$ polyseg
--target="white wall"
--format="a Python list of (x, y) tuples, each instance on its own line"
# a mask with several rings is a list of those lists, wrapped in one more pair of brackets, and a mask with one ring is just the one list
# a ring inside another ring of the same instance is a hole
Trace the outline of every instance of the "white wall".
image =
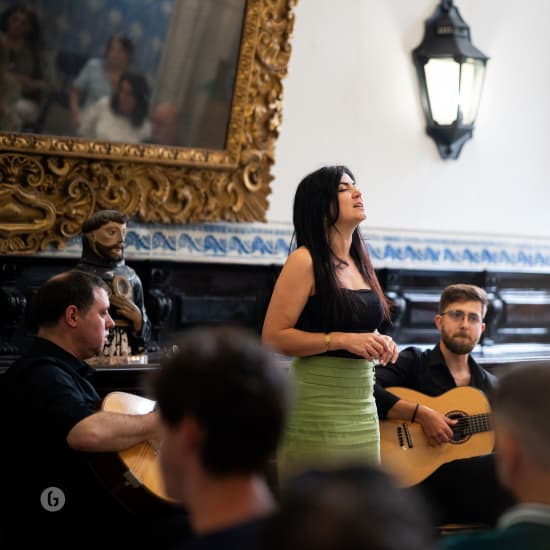
[(434, 141), (426, 135), (411, 51), (422, 40), (424, 21), (435, 10), (438, 0), (298, 0), (288, 77), (284, 81), (283, 123), (277, 144), (268, 222), (291, 222), (293, 194), (302, 176), (323, 164), (345, 163), (354, 171), (366, 197), (368, 218), (366, 228), (441, 231), (457, 234), (550, 237), (547, 209), (550, 204), (550, 137), (550, 34), (546, 28), (550, 15), (549, 0), (530, 0), (521, 4), (513, 0), (459, 0), (455, 2), (471, 29), (473, 43), (490, 57), (474, 138), (466, 143), (458, 160), (440, 160)]

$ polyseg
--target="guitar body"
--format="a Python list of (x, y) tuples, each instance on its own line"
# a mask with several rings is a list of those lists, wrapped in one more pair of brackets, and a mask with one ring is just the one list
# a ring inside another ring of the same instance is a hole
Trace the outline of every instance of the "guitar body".
[(385, 388), (400, 398), (429, 407), (451, 418), (459, 419), (452, 442), (434, 446), (429, 444), (420, 424), (399, 420), (380, 420), (381, 452), (382, 467), (394, 475), (402, 486), (410, 486), (421, 482), (443, 464), (457, 459), (468, 458), (492, 452), (494, 447), (494, 434), (489, 424), (490, 406), (485, 395), (478, 389), (468, 386), (460, 386), (436, 397), (431, 397), (411, 389), (400, 387), (391, 387)]
[[(110, 492), (127, 508), (136, 513), (161, 511), (174, 502), (165, 494), (160, 465), (160, 451), (148, 441), (144, 441), (127, 449), (114, 453), (100, 453), (92, 457), (92, 467)], [(149, 399), (128, 393), (116, 391), (106, 395), (102, 402), (101, 410), (108, 412), (131, 414), (145, 414), (152, 411), (155, 406), (155, 402)]]

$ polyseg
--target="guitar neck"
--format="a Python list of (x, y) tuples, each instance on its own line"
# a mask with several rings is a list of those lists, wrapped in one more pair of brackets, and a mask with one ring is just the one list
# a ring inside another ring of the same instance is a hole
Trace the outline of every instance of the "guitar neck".
[(492, 430), (490, 419), (490, 413), (480, 413), (482, 414), (470, 415), (459, 418), (457, 423), (453, 427), (453, 431), (457, 431), (465, 435), (471, 435)]

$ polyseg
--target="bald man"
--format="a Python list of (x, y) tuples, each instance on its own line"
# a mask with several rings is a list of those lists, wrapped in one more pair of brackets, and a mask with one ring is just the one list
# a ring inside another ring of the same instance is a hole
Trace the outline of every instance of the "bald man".
[(177, 110), (174, 104), (169, 101), (165, 101), (156, 105), (153, 109), (150, 115), (151, 133), (150, 142), (155, 144), (172, 146), (170, 145), (176, 145), (177, 115)]

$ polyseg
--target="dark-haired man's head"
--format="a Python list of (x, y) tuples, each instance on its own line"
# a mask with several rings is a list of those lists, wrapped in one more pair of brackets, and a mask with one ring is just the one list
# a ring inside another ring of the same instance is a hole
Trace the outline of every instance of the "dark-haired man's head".
[(78, 271), (72, 271), (55, 275), (42, 284), (33, 298), (31, 305), (32, 317), (38, 327), (50, 327), (56, 324), (65, 312), (68, 306), (73, 305), (84, 311), (88, 310), (96, 300), (94, 292), (96, 288), (107, 290), (106, 283), (100, 278), (94, 275)]
[(375, 466), (351, 465), (339, 469), (323, 471), (308, 471), (289, 481), (282, 491), (278, 510), (268, 523), (264, 536), (263, 550), (295, 549), (306, 550), (410, 550), (435, 548), (435, 534), (427, 506), (417, 493), (399, 488), (390, 476)]
[(41, 286), (33, 298), (31, 305), (31, 318), (38, 328), (38, 335), (53, 342), (80, 359), (86, 359), (98, 354), (103, 348), (110, 328), (115, 325), (109, 314), (109, 302), (106, 283), (97, 276), (82, 271), (70, 271), (53, 276)]
[(178, 343), (179, 352), (164, 363), (154, 379), (154, 391), (165, 429), (162, 459), (167, 489), (174, 498), (185, 501), (185, 491), (187, 464), (198, 464), (207, 475), (222, 479), (227, 476), (247, 476), (262, 473), (277, 447), (287, 415), (288, 399), (287, 379), (282, 369), (274, 365), (270, 353), (262, 347), (258, 336), (244, 329), (235, 327), (197, 328), (188, 331)]
[(548, 364), (520, 365), (510, 368), (500, 376), (493, 398), (493, 421), (496, 438), (496, 454), (499, 476), (503, 484), (512, 491), (520, 502), (550, 505), (550, 441), (548, 437), (548, 418), (550, 411), (550, 402), (548, 398), (550, 391), (550, 369)]

